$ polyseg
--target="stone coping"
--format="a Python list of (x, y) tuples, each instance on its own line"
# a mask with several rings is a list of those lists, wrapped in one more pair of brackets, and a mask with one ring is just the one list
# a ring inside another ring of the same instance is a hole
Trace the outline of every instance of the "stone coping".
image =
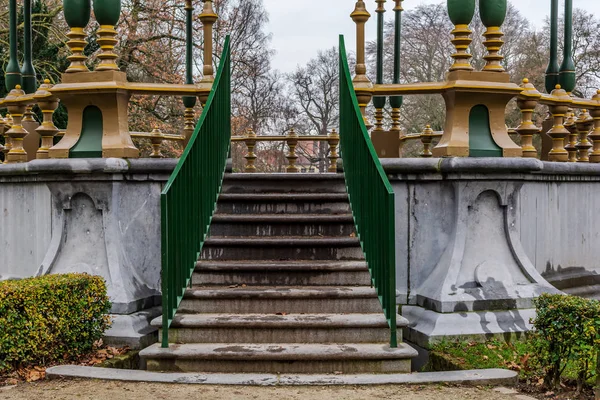
[(289, 386), (306, 385), (362, 385), (407, 384), (452, 383), (459, 384), (492, 385), (515, 385), (517, 381), (517, 372), (499, 369), (415, 373), (407, 374), (314, 375), (274, 374), (212, 374), (190, 373), (167, 373), (94, 367), (74, 366), (56, 366), (48, 369), (47, 373), (48, 379), (65, 378), (76, 378), (142, 382), (173, 383), (215, 385)]
[(417, 175), (440, 179), (441, 178), (450, 178), (456, 176), (464, 179), (466, 174), (475, 177), (490, 177), (508, 179), (526, 179), (544, 175), (561, 176), (561, 175), (576, 176), (600, 177), (600, 164), (578, 163), (568, 163), (548, 162), (530, 158), (431, 158), (427, 159), (419, 158), (395, 158), (391, 159), (380, 159), (382, 166), (392, 180), (400, 178), (405, 179), (407, 175), (412, 176)]
[(109, 158), (93, 158), (83, 159), (59, 159), (35, 160), (25, 163), (8, 164), (0, 165), (0, 176), (54, 175), (105, 174), (171, 174), (180, 159), (131, 159)]

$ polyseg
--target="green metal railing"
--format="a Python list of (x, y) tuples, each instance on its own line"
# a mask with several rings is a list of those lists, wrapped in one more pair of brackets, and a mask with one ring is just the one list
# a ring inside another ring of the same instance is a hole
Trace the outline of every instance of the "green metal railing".
[(168, 331), (177, 309), (190, 282), (191, 277), (208, 232), (222, 184), (230, 146), (231, 128), (230, 54), (229, 45), (229, 37), (227, 37), (218, 71), (210, 95), (194, 132), (176, 168), (163, 190), (161, 197), (162, 282), (162, 306), (163, 310), (162, 347), (168, 347)]
[(343, 36), (340, 36), (340, 143), (346, 183), (357, 232), (370, 270), (372, 281), (378, 295), (390, 327), (390, 347), (397, 347), (396, 306), (394, 193), (376, 154), (360, 111), (350, 75)]

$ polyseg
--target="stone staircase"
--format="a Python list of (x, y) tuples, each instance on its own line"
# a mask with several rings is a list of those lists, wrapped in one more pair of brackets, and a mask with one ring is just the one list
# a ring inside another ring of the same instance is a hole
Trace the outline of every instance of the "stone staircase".
[[(371, 280), (356, 233), (342, 175), (227, 174), (208, 238), (192, 279), (192, 284), (186, 293), (169, 332), (170, 346), (164, 349), (156, 344), (142, 351), (140, 355), (148, 370), (159, 371), (234, 373), (397, 373), (410, 372), (412, 358), (417, 352), (403, 342), (395, 349), (388, 347), (389, 329)], [(401, 339), (401, 328), (408, 322), (398, 315), (399, 343)], [(156, 318), (151, 325), (161, 328), (161, 318)]]

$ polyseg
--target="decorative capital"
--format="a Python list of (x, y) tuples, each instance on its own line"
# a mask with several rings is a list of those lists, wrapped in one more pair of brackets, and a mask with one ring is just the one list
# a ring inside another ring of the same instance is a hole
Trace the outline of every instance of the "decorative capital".
[(369, 19), (371, 15), (370, 14), (367, 10), (364, 1), (360, 0), (356, 2), (356, 3), (354, 11), (350, 15), (353, 21), (357, 24), (362, 23), (366, 23)]
[(394, 11), (404, 11), (403, 7), (402, 6), (402, 2), (405, 0), (395, 0), (395, 6), (393, 10)]
[(378, 6), (376, 10), (377, 13), (384, 13), (386, 12), (385, 8), (385, 4), (387, 0), (376, 0), (376, 2)]

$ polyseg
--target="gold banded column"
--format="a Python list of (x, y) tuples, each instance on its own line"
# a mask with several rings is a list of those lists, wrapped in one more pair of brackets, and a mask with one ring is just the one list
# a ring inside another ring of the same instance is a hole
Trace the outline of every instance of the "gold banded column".
[(569, 132), (569, 134), (566, 139), (566, 143), (564, 147), (568, 154), (568, 162), (577, 162), (577, 151), (576, 146), (577, 142), (578, 134), (576, 123), (576, 118), (575, 114), (572, 109), (569, 109), (566, 115), (566, 119), (564, 125), (565, 129)]
[(589, 158), (590, 163), (600, 163), (600, 90), (598, 90), (592, 99), (598, 104), (598, 106), (590, 109), (590, 114), (593, 119), (593, 128), (592, 132), (588, 135), (588, 139), (592, 139), (592, 151)]
[(43, 115), (43, 123), (35, 130), (41, 137), (41, 145), (36, 154), (37, 159), (49, 159), (49, 150), (53, 145), (54, 136), (60, 131), (53, 122), (53, 115), (59, 104), (59, 99), (50, 92), (52, 86), (47, 78), (35, 94), (34, 97)]
[(556, 89), (551, 92), (552, 99), (544, 103), (548, 105), (553, 119), (553, 125), (551, 129), (547, 134), (552, 138), (552, 148), (548, 155), (548, 160), (551, 161), (564, 162), (568, 161), (568, 153), (565, 149), (565, 138), (569, 135), (569, 131), (565, 129), (564, 123), (565, 117), (572, 102), (571, 98), (564, 89), (562, 89), (560, 85), (556, 85)]
[(537, 151), (533, 144), (533, 135), (539, 134), (540, 130), (533, 122), (533, 115), (536, 107), (542, 94), (525, 78), (522, 83), (523, 92), (517, 97), (517, 104), (521, 112), (521, 123), (516, 130), (521, 138), (521, 145), (523, 152), (523, 157), (528, 158), (537, 158)]
[(357, 41), (356, 52), (357, 62), (355, 71), (356, 73), (353, 83), (360, 109), (363, 116), (364, 122), (369, 130), (372, 126), (368, 120), (366, 113), (366, 108), (373, 96), (373, 85), (367, 75), (367, 70), (365, 60), (365, 25), (370, 17), (370, 13), (368, 12), (364, 1), (360, 0), (356, 2), (354, 11), (350, 15), (356, 26), (356, 35)]
[(93, 0), (94, 15), (101, 28), (97, 32), (98, 37), (96, 42), (101, 46), (101, 51), (98, 57), (101, 63), (96, 67), (95, 71), (118, 71), (119, 69), (116, 63), (118, 55), (114, 53), (114, 48), (118, 41), (116, 38), (117, 34), (115, 27), (120, 19), (121, 11), (121, 0)]
[[(203, 12), (198, 16), (203, 25), (204, 43), (204, 51), (203, 55), (204, 57), (203, 76), (202, 82), (214, 82), (213, 52), (213, 25), (218, 19), (218, 15), (214, 12), (212, 0), (204, 0)], [(204, 106), (206, 100), (201, 102)]]
[(22, 119), (28, 105), (28, 99), (32, 100), (31, 98), (27, 98), (25, 93), (19, 84), (5, 97), (4, 103), (12, 117), (13, 122), (10, 130), (6, 132), (6, 136), (10, 137), (11, 147), (6, 157), (6, 163), (16, 163), (27, 162), (27, 154), (23, 146), (23, 140), (29, 133), (22, 125)]
[(66, 58), (71, 62), (66, 71), (67, 73), (88, 72), (89, 70), (85, 64), (87, 57), (83, 54), (85, 46), (87, 45), (85, 29), (89, 22), (91, 14), (91, 7), (90, 0), (63, 0), (64, 16), (70, 30), (67, 36), (69, 39), (67, 45), (71, 51), (72, 55)]
[(298, 142), (298, 136), (293, 127), (289, 132), (286, 137), (286, 142), (288, 146), (289, 151), (286, 157), (288, 161), (288, 165), (286, 169), (286, 173), (297, 173), (300, 171), (296, 164), (298, 157), (296, 153), (296, 149)]
[(329, 157), (328, 157), (330, 161), (329, 165), (328, 172), (333, 173), (337, 173), (337, 161), (339, 157), (338, 150), (340, 139), (339, 135), (334, 128), (328, 135), (328, 142), (330, 149)]
[(588, 135), (593, 126), (593, 119), (589, 113), (585, 108), (580, 114), (576, 122), (577, 129), (578, 133), (578, 141), (575, 146), (577, 151), (577, 162), (585, 163), (589, 163), (589, 151), (592, 147), (592, 145), (588, 139)]

